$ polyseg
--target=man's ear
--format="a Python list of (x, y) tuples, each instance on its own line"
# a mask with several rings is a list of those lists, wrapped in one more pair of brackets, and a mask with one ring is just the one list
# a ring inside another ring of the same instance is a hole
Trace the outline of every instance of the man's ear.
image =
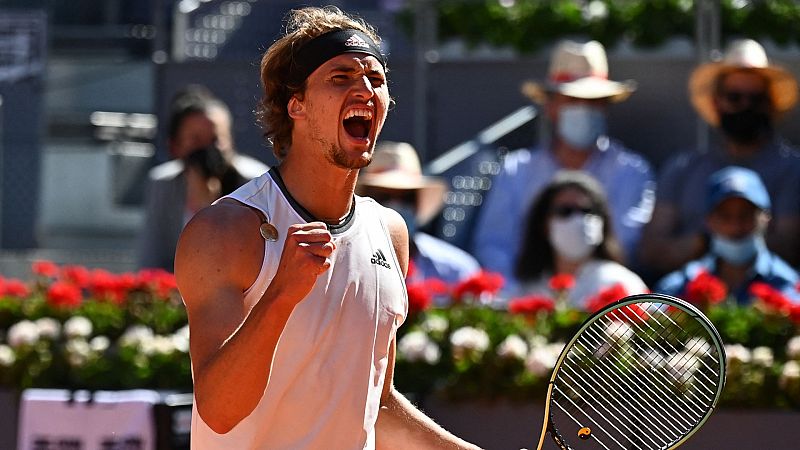
[(289, 101), (287, 107), (289, 117), (296, 120), (305, 116), (305, 104), (296, 96), (292, 96)]

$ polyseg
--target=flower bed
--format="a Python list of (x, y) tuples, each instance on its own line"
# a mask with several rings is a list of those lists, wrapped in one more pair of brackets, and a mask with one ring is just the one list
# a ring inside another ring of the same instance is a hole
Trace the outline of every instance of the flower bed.
[[(546, 386), (561, 349), (591, 312), (626, 295), (622, 286), (614, 285), (599, 293), (588, 302), (586, 311), (572, 308), (564, 303), (572, 280), (562, 275), (552, 278), (553, 298), (540, 296), (511, 299), (507, 308), (496, 307), (494, 301), (499, 288), (495, 275), (483, 273), (448, 289), (439, 282), (423, 282), (409, 288), (411, 310), (407, 321), (400, 331), (395, 381), (398, 388), (420, 398), (434, 396), (450, 400), (502, 400), (523, 402), (542, 401), (546, 395)], [(706, 313), (722, 335), (728, 357), (727, 383), (720, 403), (727, 407), (800, 409), (800, 306), (792, 304), (777, 291), (764, 284), (755, 284), (751, 292), (753, 300), (752, 306), (737, 306), (728, 297), (727, 288), (711, 274), (704, 274), (689, 285), (684, 297)], [(432, 308), (430, 297), (452, 294), (453, 304), (448, 307)], [(426, 285), (436, 286), (435, 293), (425, 289)]]
[(90, 270), (81, 266), (58, 266), (46, 260), (33, 263), (34, 279), (30, 282), (0, 277), (0, 386), (21, 389), (32, 387), (79, 389), (118, 389), (139, 388), (191, 390), (190, 364), (188, 354), (188, 328), (185, 310), (178, 294), (173, 274), (160, 270), (144, 270), (137, 273), (113, 274), (101, 269)]
[[(156, 270), (117, 274), (75, 266), (57, 266), (48, 262), (36, 262), (33, 267), (34, 278), (30, 281), (0, 278), (0, 386), (16, 390), (32, 387), (79, 389), (115, 389), (146, 388), (189, 392), (192, 387), (185, 311), (172, 274)], [(561, 349), (591, 312), (626, 295), (621, 286), (612, 286), (593, 297), (584, 311), (566, 306), (566, 298), (573, 281), (569, 276), (558, 275), (551, 280), (552, 297), (531, 296), (498, 303), (497, 294), (504, 281), (498, 275), (483, 272), (452, 287), (436, 279), (408, 284), (410, 311), (407, 322), (399, 331), (395, 382), (400, 390), (421, 398), (435, 396), (451, 400), (497, 400), (530, 402), (545, 399), (547, 381)], [(800, 308), (764, 284), (752, 287), (753, 306), (732, 306), (724, 284), (707, 273), (690, 284), (684, 297), (704, 310), (723, 336), (729, 361), (728, 376), (722, 404), (730, 407), (800, 409)], [(437, 295), (452, 299), (449, 307), (431, 307)]]

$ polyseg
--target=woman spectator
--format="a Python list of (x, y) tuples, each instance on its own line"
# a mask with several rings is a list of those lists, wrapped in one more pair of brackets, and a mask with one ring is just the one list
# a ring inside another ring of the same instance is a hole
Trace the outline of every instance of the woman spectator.
[(621, 264), (622, 258), (620, 245), (612, 230), (608, 204), (603, 189), (597, 181), (587, 173), (579, 171), (562, 171), (555, 176), (553, 180), (541, 193), (528, 213), (527, 229), (523, 237), (524, 243), (515, 268), (517, 295), (555, 295), (549, 281), (554, 275), (569, 274), (574, 278), (574, 285), (569, 289), (568, 300), (573, 307), (585, 307), (588, 300), (604, 290), (613, 287), (622, 287), (628, 295), (647, 292), (648, 288), (638, 276)]

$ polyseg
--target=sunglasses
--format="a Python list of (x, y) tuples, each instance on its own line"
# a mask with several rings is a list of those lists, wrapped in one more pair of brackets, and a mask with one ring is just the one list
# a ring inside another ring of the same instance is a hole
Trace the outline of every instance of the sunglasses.
[(590, 214), (594, 214), (595, 212), (593, 208), (576, 206), (574, 205), (564, 205), (562, 206), (557, 206), (552, 208), (550, 212), (554, 215), (561, 218), (567, 218), (577, 213), (585, 215)]
[(731, 104), (740, 105), (745, 102), (750, 105), (761, 105), (765, 104), (770, 100), (767, 94), (763, 92), (753, 92), (731, 91), (721, 92), (721, 97)]

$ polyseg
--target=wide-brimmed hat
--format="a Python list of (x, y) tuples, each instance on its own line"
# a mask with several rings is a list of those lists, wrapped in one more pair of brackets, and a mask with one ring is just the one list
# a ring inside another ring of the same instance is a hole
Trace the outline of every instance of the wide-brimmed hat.
[(764, 49), (758, 42), (750, 39), (735, 40), (728, 46), (722, 60), (701, 65), (694, 70), (689, 79), (689, 93), (692, 104), (703, 119), (710, 124), (715, 126), (719, 125), (719, 118), (714, 103), (714, 97), (717, 81), (721, 75), (744, 69), (753, 70), (765, 77), (769, 83), (768, 93), (771, 99), (775, 112), (780, 115), (790, 110), (798, 102), (798, 86), (797, 81), (791, 73), (782, 67), (770, 64)]
[(358, 182), (358, 192), (363, 193), (366, 188), (375, 188), (405, 191), (417, 191), (417, 211), (416, 218), (419, 224), (426, 224), (437, 214), (443, 205), (447, 186), (446, 182), (440, 178), (423, 175), (419, 158), (413, 146), (404, 142), (382, 141), (376, 145), (371, 163), (360, 171)]
[(560, 42), (555, 48), (552, 55), (547, 80), (543, 82), (529, 80), (522, 84), (522, 92), (536, 103), (545, 103), (549, 93), (558, 93), (571, 97), (586, 99), (608, 99), (613, 102), (619, 102), (628, 98), (636, 89), (636, 82), (629, 80), (620, 82), (608, 80), (608, 63), (606, 53), (603, 45), (596, 41), (581, 43), (569, 40)]

